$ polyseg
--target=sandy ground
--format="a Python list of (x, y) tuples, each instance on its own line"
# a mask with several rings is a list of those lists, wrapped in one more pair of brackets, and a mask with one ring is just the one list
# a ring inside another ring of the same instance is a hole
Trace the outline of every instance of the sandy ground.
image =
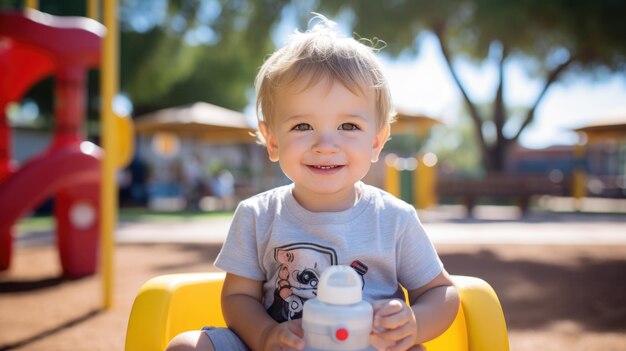
[[(437, 248), (449, 272), (453, 274), (478, 276), (491, 283), (501, 300), (509, 329), (511, 351), (539, 350), (581, 350), (626, 350), (626, 245), (488, 244), (462, 244), (436, 243)], [(213, 270), (211, 264), (220, 247), (219, 243), (197, 243), (119, 244), (116, 251), (115, 308), (106, 311), (101, 309), (101, 282), (98, 276), (74, 280), (59, 278), (59, 265), (55, 248), (48, 243), (16, 247), (10, 271), (0, 273), (0, 350), (123, 350), (127, 321), (134, 297), (143, 282), (159, 274)]]

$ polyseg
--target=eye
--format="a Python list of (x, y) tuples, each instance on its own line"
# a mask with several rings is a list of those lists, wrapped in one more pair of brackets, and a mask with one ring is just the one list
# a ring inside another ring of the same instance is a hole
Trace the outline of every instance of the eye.
[(297, 279), (300, 283), (309, 285), (314, 286), (312, 287), (317, 286), (318, 278), (316, 272), (310, 269), (305, 269), (303, 272), (297, 275)]
[(344, 123), (340, 125), (338, 129), (343, 130), (353, 131), (356, 130), (360, 130), (360, 129), (356, 124), (352, 123)]
[(312, 130), (312, 128), (309, 124), (305, 123), (300, 123), (293, 127), (292, 130), (297, 131), (305, 131)]

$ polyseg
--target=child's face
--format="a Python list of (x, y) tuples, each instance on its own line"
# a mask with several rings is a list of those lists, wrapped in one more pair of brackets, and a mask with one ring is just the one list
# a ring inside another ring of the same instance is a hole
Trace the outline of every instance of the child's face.
[(295, 184), (294, 195), (296, 191), (300, 196), (330, 194), (353, 196), (355, 183), (364, 177), (368, 171), (372, 162), (377, 161), (380, 152), (389, 134), (388, 126), (381, 130), (377, 130), (377, 121), (373, 88), (368, 90), (365, 95), (355, 95), (340, 83), (323, 80), (303, 90), (301, 86), (292, 86), (281, 89), (276, 96), (275, 112), (271, 126), (261, 125), (261, 131), (264, 135), (270, 159), (275, 162), (279, 161), (283, 171)]

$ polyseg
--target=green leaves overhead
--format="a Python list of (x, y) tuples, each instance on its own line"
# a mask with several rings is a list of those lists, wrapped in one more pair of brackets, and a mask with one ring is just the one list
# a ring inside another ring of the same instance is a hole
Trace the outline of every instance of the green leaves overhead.
[[(626, 0), (599, 0), (595, 1), (573, 0), (521, 0), (513, 1), (491, 0), (396, 0), (388, 1), (366, 0), (347, 0), (342, 2), (322, 2), (321, 6), (333, 13), (348, 13), (355, 32), (364, 37), (379, 37), (388, 43), (385, 53), (395, 56), (405, 53), (413, 54), (418, 51), (420, 34), (426, 30), (435, 34), (445, 61), (462, 97), (473, 125), (483, 164), (487, 172), (499, 172), (503, 171), (510, 146), (516, 143), (524, 129), (533, 122), (536, 110), (551, 85), (570, 72), (598, 74), (616, 73), (623, 74), (626, 68)], [(503, 132), (510, 114), (504, 92), (507, 80), (505, 67), (511, 63), (516, 64), (530, 76), (543, 78), (544, 83), (534, 102), (530, 105), (517, 131), (508, 134)], [(469, 95), (465, 83), (459, 77), (455, 63), (460, 58), (467, 58), (480, 65), (486, 64), (497, 68), (499, 78), (494, 88), (493, 101), (488, 111), (479, 108)], [(495, 128), (495, 138), (488, 138), (484, 133), (486, 124)]]
[[(123, 2), (122, 6), (128, 6), (122, 19), (126, 24), (121, 36), (122, 46), (122, 88), (130, 97), (139, 113), (174, 105), (188, 104), (197, 101), (206, 101), (241, 111), (248, 103), (247, 91), (252, 88), (254, 77), (264, 58), (273, 48), (271, 30), (280, 17), (281, 11), (286, 2), (272, 0), (226, 1), (210, 0), (198, 1), (181, 0), (162, 3), (160, 8), (154, 5), (146, 7), (145, 2)], [(152, 10), (154, 18), (163, 18), (141, 33), (132, 21), (140, 21), (145, 14), (140, 11)]]

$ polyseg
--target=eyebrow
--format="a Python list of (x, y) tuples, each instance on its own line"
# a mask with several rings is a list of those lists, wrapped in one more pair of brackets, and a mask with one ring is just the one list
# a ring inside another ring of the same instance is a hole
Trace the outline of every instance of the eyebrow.
[(309, 117), (312, 115), (308, 114), (298, 114), (294, 115), (288, 116), (282, 121), (285, 123), (287, 123), (293, 120), (301, 118)]
[[(356, 118), (364, 121), (368, 121), (369, 119), (368, 120), (369, 115), (366, 113), (342, 113), (338, 116), (345, 117)], [(283, 122), (288, 122), (292, 120), (300, 118), (310, 117), (313, 115), (309, 114), (295, 114), (297, 115), (292, 115), (285, 118)]]
[(361, 120), (368, 121), (368, 117), (369, 117), (366, 113), (358, 114), (351, 113), (347, 113), (345, 114), (341, 114), (341, 116), (349, 117), (353, 117)]

